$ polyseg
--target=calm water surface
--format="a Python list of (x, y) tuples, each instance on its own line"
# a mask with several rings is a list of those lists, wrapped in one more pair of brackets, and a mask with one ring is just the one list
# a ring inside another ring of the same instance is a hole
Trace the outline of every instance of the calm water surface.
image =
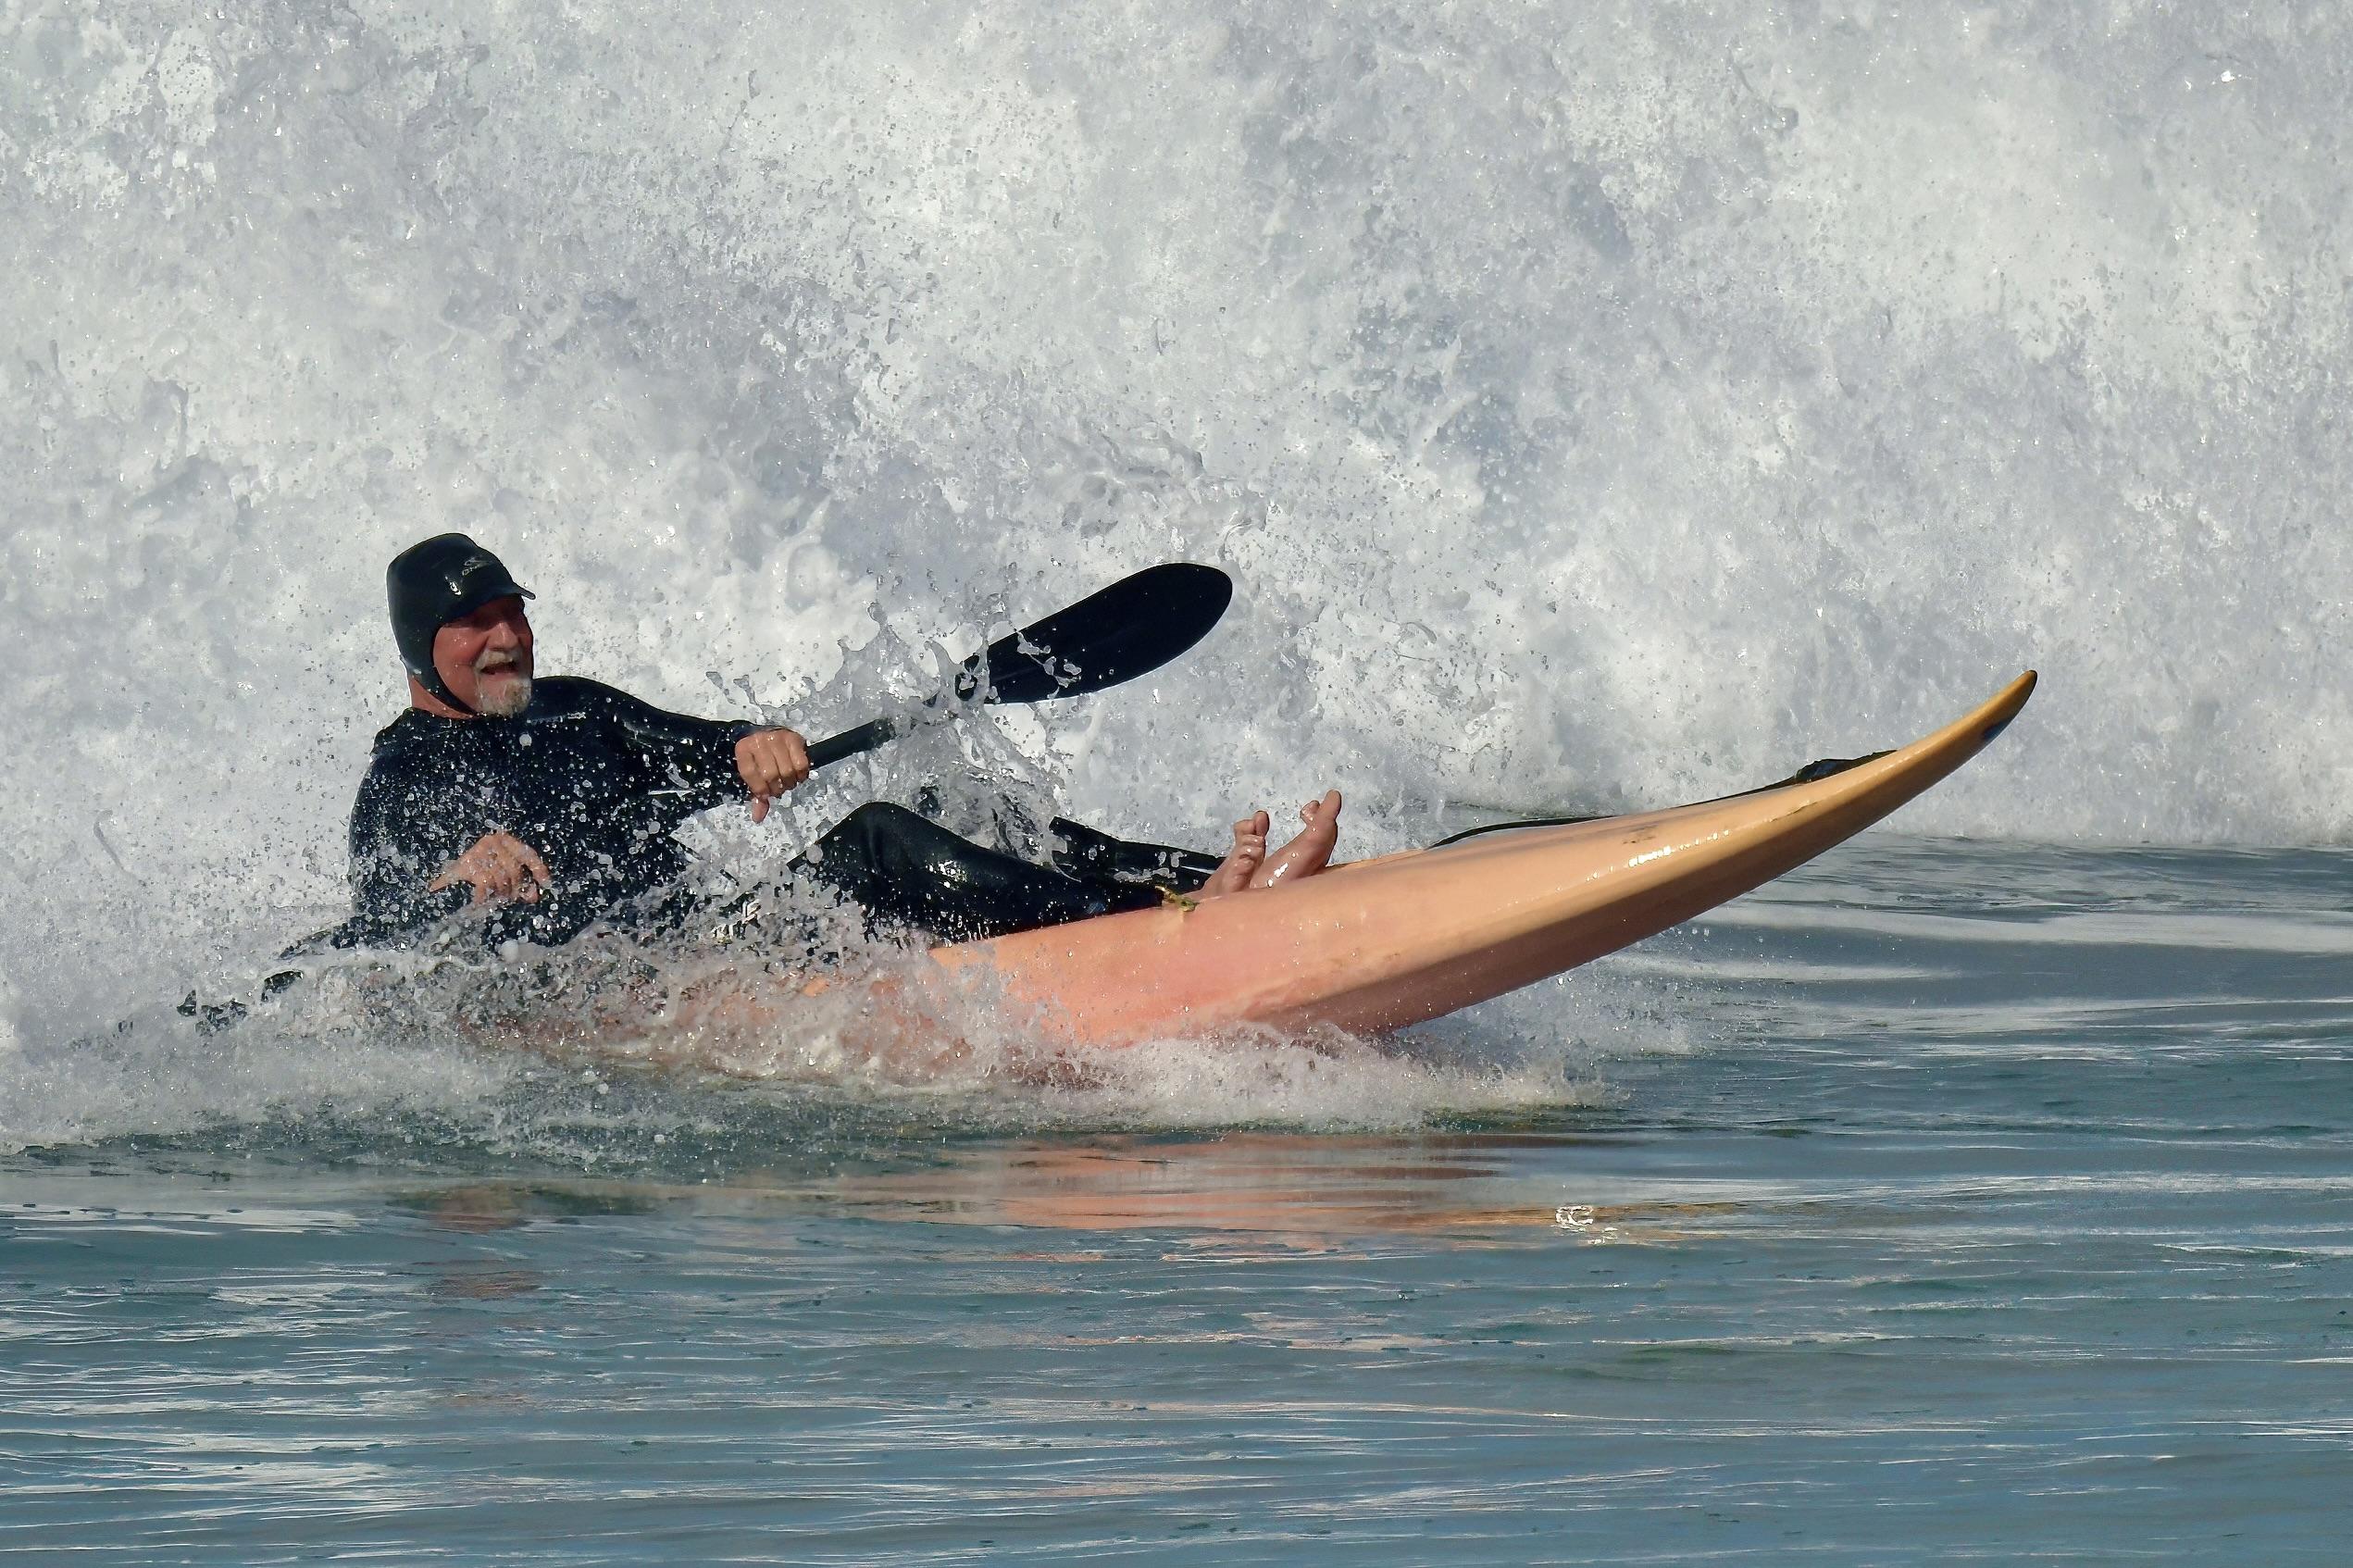
[[(272, 1562), (1212, 1561), (1481, 1562), (2344, 1561), (2353, 1454), (2353, 857), (2340, 852), (2093, 852), (1873, 839), (1705, 921), (1413, 1042), (1425, 1093), (1309, 1101), (1270, 1093), (1268, 1117), (1107, 1116), (637, 1076), (507, 1076), (416, 1106), (298, 1076), (189, 1125), (44, 1142), (0, 1156), (0, 1554), (33, 1561)], [(1514, 1060), (1512, 1095), (1456, 1094), (1443, 1063)], [(126, 1102), (159, 1092), (127, 1046), (69, 1084), (81, 1095), (115, 1072)], [(55, 1049), (31, 1041), (13, 1087), (67, 1081)], [(218, 1089), (183, 1063), (173, 1094)]]

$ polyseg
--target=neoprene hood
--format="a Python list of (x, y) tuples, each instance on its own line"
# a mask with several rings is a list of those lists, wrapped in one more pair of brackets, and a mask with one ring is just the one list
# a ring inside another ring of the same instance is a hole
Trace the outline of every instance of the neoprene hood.
[(439, 628), (500, 598), (533, 598), (531, 591), (517, 583), (499, 558), (464, 534), (451, 531), (414, 544), (395, 556), (387, 569), (388, 600), (393, 633), (405, 667), (428, 691), (454, 707), (467, 708), (447, 689), (433, 664), (432, 646)]

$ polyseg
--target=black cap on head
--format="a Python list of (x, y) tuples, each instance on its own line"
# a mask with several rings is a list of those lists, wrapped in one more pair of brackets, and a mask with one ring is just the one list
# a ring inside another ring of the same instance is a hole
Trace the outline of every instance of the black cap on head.
[(496, 600), (508, 597), (533, 598), (531, 591), (517, 583), (496, 556), (460, 532), (438, 535), (409, 547), (394, 557), (387, 571), (389, 608), (396, 642), (407, 670), (432, 694), (455, 707), (466, 707), (449, 691), (434, 666), (431, 648), (440, 627)]

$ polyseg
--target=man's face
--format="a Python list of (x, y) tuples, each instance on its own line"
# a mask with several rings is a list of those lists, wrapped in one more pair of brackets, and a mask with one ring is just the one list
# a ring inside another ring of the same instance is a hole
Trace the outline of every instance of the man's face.
[(467, 707), (488, 716), (513, 716), (522, 712), (529, 701), (533, 670), (532, 634), (521, 599), (510, 596), (494, 601), (438, 628), (433, 644), (434, 666), (450, 691)]

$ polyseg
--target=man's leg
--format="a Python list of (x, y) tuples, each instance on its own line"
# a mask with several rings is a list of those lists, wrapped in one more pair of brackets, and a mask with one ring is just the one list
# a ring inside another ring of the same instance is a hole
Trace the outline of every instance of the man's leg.
[(970, 940), (1127, 910), (1156, 907), (1164, 901), (1155, 888), (1065, 875), (973, 844), (903, 807), (873, 802), (852, 813), (793, 863), (794, 871), (863, 906), (872, 924), (909, 927), (947, 940)]
[(1219, 857), (1166, 845), (1122, 840), (1070, 819), (1057, 816), (1051, 821), (1050, 833), (1053, 865), (1066, 874), (1082, 879), (1147, 885), (1181, 894), (1198, 890), (1218, 868)]

